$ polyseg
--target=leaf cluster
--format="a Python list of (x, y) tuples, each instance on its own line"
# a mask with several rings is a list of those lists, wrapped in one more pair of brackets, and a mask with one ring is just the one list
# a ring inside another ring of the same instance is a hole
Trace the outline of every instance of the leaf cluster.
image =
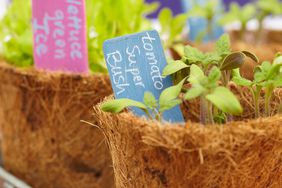
[(262, 111), (258, 108), (260, 107), (259, 103), (260, 99), (259, 98), (261, 95), (261, 91), (264, 90), (266, 94), (265, 93), (264, 101), (265, 107), (264, 116), (270, 116), (271, 114), (271, 108), (270, 101), (272, 96), (275, 89), (282, 86), (282, 57), (279, 53), (272, 63), (266, 61), (256, 67), (254, 73), (254, 80), (250, 80), (243, 78), (240, 74), (239, 70), (234, 70), (233, 73), (233, 79), (232, 79), (236, 84), (241, 86), (248, 87), (251, 91), (253, 95), (253, 103), (254, 101), (255, 111), (256, 117), (260, 117), (260, 111)]
[(144, 111), (147, 116), (151, 119), (156, 119), (154, 120), (162, 121), (162, 114), (166, 111), (178, 105), (182, 102), (178, 97), (181, 91), (182, 87), (184, 83), (187, 78), (184, 78), (181, 82), (174, 86), (168, 88), (163, 91), (160, 96), (158, 100), (155, 97), (151, 92), (145, 92), (144, 95), (143, 102), (139, 102), (134, 100), (124, 98), (120, 99), (111, 100), (106, 102), (102, 104), (101, 109), (106, 112), (118, 113), (129, 107), (136, 107)]

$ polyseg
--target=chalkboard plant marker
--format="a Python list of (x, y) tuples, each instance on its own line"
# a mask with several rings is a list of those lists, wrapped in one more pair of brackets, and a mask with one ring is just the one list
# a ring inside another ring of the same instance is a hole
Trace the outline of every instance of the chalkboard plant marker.
[(89, 73), (88, 62), (88, 57), (86, 35), (86, 25), (85, 4), (85, 0), (32, 0), (32, 18), (34, 41), (34, 59), (36, 68), (54, 71), (64, 71), (76, 73)]
[[(158, 101), (162, 92), (173, 84), (170, 76), (163, 78), (162, 76), (162, 72), (167, 63), (159, 35), (156, 30), (151, 30), (135, 34), (125, 36), (108, 40), (104, 44), (104, 53), (112, 84), (116, 100), (117, 99), (127, 98), (139, 102), (143, 102), (145, 92), (151, 92)], [(162, 114), (163, 120), (170, 122), (183, 122), (184, 120), (179, 105), (173, 105), (175, 107), (167, 111)], [(134, 107), (130, 109), (138, 116), (146, 116), (146, 111)]]

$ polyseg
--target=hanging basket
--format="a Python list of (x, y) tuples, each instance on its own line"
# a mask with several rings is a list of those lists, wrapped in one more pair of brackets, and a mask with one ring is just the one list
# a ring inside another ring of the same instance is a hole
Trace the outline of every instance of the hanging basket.
[(32, 186), (38, 188), (54, 187), (64, 188), (113, 187), (113, 179), (111, 158), (104, 140), (104, 136), (98, 129), (81, 122), (81, 120), (91, 121), (91, 111), (93, 104), (97, 103), (106, 96), (112, 93), (108, 76), (100, 74), (88, 76), (58, 73), (49, 73), (26, 69), (19, 69), (2, 62), (0, 64), (0, 123), (2, 138), (2, 150), (4, 165), (6, 169)]
[[(246, 93), (240, 89), (236, 91), (240, 96), (241, 102), (246, 110), (242, 117), (235, 118), (237, 121), (231, 122), (224, 125), (212, 125), (204, 126), (193, 122), (198, 121), (197, 113), (198, 105), (198, 101), (192, 101), (186, 104), (184, 112), (186, 119), (191, 119), (186, 122), (185, 126), (181, 125), (161, 124), (154, 121), (149, 121), (143, 118), (139, 118), (127, 112), (117, 115), (101, 112), (98, 104), (94, 111), (94, 117), (99, 120), (98, 125), (103, 131), (109, 144), (112, 157), (116, 183), (117, 188), (155, 187), (162, 188), (212, 188), (216, 187), (223, 188), (236, 188), (240, 187), (249, 188), (265, 188), (267, 187), (278, 188), (282, 187), (282, 116), (278, 116), (253, 120), (248, 118), (253, 118), (253, 110)], [(281, 101), (282, 92), (278, 89), (273, 100), (273, 107), (277, 107), (277, 103)]]

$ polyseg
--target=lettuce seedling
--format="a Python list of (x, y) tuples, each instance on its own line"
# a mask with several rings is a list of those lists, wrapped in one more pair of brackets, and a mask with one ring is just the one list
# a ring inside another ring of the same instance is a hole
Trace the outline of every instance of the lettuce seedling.
[(246, 32), (247, 30), (247, 24), (250, 20), (254, 18), (256, 14), (256, 9), (255, 5), (251, 4), (252, 3), (247, 4), (242, 7), (236, 3), (231, 3), (229, 10), (229, 12), (228, 12), (224, 15), (222, 17), (219, 21), (220, 24), (224, 25), (235, 21), (239, 21), (241, 25), (240, 34), (240, 39), (243, 40)]
[(5, 16), (0, 22), (0, 26), (1, 30), (0, 35), (0, 46), (2, 46), (2, 49), (0, 49), (0, 53), (3, 58), (7, 59), (8, 62), (20, 67), (32, 66), (33, 62), (33, 50), (31, 24), (31, 1), (14, 0), (11, 4), (8, 11), (7, 11)]
[(206, 35), (210, 35), (208, 36), (212, 39), (214, 38), (213, 33), (213, 23), (215, 20), (217, 15), (221, 13), (223, 13), (223, 9), (218, 5), (220, 5), (220, 1), (218, 0), (208, 0), (210, 1), (205, 1), (207, 2), (203, 5), (201, 5), (196, 1), (194, 1), (193, 7), (188, 13), (189, 16), (194, 17), (201, 17), (207, 20), (207, 29), (201, 33), (199, 33), (197, 41), (201, 43), (203, 41), (203, 37)]
[(150, 21), (145, 17), (155, 11), (159, 7), (158, 3), (150, 3), (152, 4), (145, 3), (145, 0), (136, 0), (132, 1), (124, 0), (103, 0), (99, 1), (95, 0), (86, 0), (87, 15), (88, 29), (88, 39), (89, 59), (91, 70), (95, 72), (106, 72), (106, 65), (104, 59), (102, 48), (104, 41), (108, 39), (123, 35), (130, 34), (138, 32), (149, 29), (153, 29)]
[(165, 40), (164, 41), (164, 47), (167, 48), (174, 48), (174, 46), (178, 43), (182, 43), (182, 37), (181, 35), (186, 25), (187, 19), (188, 19), (188, 15), (186, 14), (181, 14), (177, 15), (174, 17), (172, 12), (169, 8), (166, 8), (162, 9), (158, 16), (158, 18), (161, 28), (161, 35), (162, 35), (167, 39)]
[(178, 105), (182, 102), (178, 97), (181, 91), (183, 85), (187, 78), (184, 78), (183, 80), (176, 85), (168, 88), (163, 91), (160, 96), (158, 101), (155, 97), (151, 92), (145, 92), (143, 100), (143, 102), (140, 102), (133, 100), (125, 98), (112, 100), (106, 102), (101, 105), (101, 109), (106, 112), (116, 113), (120, 113), (122, 111), (126, 108), (131, 107), (136, 107), (144, 111), (148, 118), (154, 120), (162, 121), (162, 116), (163, 112), (169, 110)]
[(241, 77), (239, 70), (234, 70), (233, 73), (233, 81), (238, 85), (248, 87), (251, 91), (253, 95), (253, 100), (255, 108), (255, 115), (256, 117), (260, 117), (259, 101), (261, 92), (263, 90), (265, 90), (264, 105), (264, 116), (270, 116), (271, 114), (271, 106), (270, 104), (274, 89), (282, 86), (282, 57), (281, 55), (277, 55), (272, 64), (271, 63), (267, 61), (263, 62), (260, 66), (255, 67), (254, 79), (253, 81), (249, 80), (246, 79)]
[[(90, 0), (86, 0), (86, 10), (88, 34), (88, 49), (90, 69), (94, 72), (106, 72), (106, 67), (103, 54), (102, 47), (103, 42), (107, 39), (127, 34), (138, 32), (147, 29), (151, 29), (152, 27), (146, 16), (147, 15), (155, 11), (158, 7), (157, 3), (148, 4), (141, 0), (130, 1), (126, 0), (106, 0), (100, 1)], [(33, 45), (31, 19), (31, 1), (13, 0), (10, 5), (4, 17), (0, 22), (0, 28), (2, 29), (0, 33), (0, 46), (2, 43), (2, 49), (0, 53), (8, 62), (19, 66), (24, 67), (33, 65)]]
[(215, 107), (225, 113), (228, 113), (233, 115), (237, 115), (241, 114), (243, 110), (238, 100), (232, 92), (228, 89), (219, 85), (219, 81), (221, 77), (221, 72), (219, 68), (215, 66), (210, 70), (208, 76), (206, 76), (202, 69), (198, 65), (192, 64), (190, 70), (190, 75), (188, 80), (191, 85), (191, 89), (188, 90), (185, 95), (185, 99), (188, 100), (194, 99), (200, 96), (201, 106), (200, 105), (201, 110), (200, 119), (203, 124), (214, 124), (214, 107)]

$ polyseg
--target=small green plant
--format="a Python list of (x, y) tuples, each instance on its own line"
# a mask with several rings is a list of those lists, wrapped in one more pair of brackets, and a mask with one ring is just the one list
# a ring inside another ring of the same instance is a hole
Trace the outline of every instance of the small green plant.
[(4, 56), (3, 58), (7, 59), (9, 62), (21, 67), (29, 66), (33, 64), (33, 46), (32, 41), (31, 18), (31, 1), (14, 0), (11, 4), (4, 18), (0, 22), (0, 26), (1, 30), (0, 35), (0, 56)]
[[(191, 89), (188, 90), (185, 95), (185, 99), (188, 100), (194, 99), (200, 96), (201, 114), (200, 118), (203, 124), (214, 124), (214, 112), (218, 112), (218, 109), (225, 113), (231, 114), (233, 115), (237, 115), (241, 114), (243, 110), (239, 102), (232, 92), (228, 89), (219, 85), (219, 81), (221, 77), (221, 70), (214, 66), (209, 72), (208, 76), (206, 76), (201, 68), (197, 65), (193, 64), (190, 69), (190, 75), (188, 80), (191, 85)], [(216, 110), (213, 108), (217, 108)]]
[(220, 1), (218, 0), (209, 0), (203, 5), (202, 5), (196, 1), (193, 1), (193, 7), (188, 13), (189, 16), (194, 17), (201, 17), (207, 20), (207, 29), (201, 33), (199, 33), (199, 34), (196, 41), (198, 41), (200, 44), (203, 40), (203, 38), (205, 35), (209, 35), (209, 37), (213, 39), (214, 38), (213, 33), (213, 24), (216, 19), (217, 15), (223, 13), (223, 9), (218, 5), (220, 5)]
[(240, 73), (238, 69), (233, 71), (233, 81), (238, 85), (247, 87), (251, 90), (253, 97), (253, 101), (255, 109), (255, 114), (256, 118), (261, 116), (260, 111), (260, 106), (259, 102), (262, 90), (266, 91), (265, 92), (264, 101), (264, 113), (263, 115), (267, 117), (271, 115), (271, 106), (270, 104), (274, 89), (282, 86), (282, 56), (278, 54), (272, 64), (271, 63), (267, 61), (263, 62), (263, 63), (255, 68), (254, 76), (254, 80), (252, 81), (241, 77)]
[(263, 27), (263, 22), (267, 16), (272, 15), (278, 15), (282, 14), (282, 4), (280, 0), (267, 0), (269, 1), (261, 0), (257, 0), (256, 4), (257, 10), (257, 17), (259, 25), (258, 31), (257, 32), (257, 36), (260, 37)]
[[(220, 80), (223, 86), (227, 88), (232, 77), (232, 70), (239, 68), (243, 65), (247, 57), (252, 59), (257, 62), (259, 61), (256, 56), (250, 52), (246, 51), (235, 52), (231, 52), (231, 47), (229, 35), (225, 34), (220, 37), (220, 38), (215, 45), (215, 50), (211, 52), (205, 53), (202, 52), (197, 49), (190, 46), (185, 47), (184, 55), (181, 60), (170, 62), (165, 68), (163, 72), (163, 76), (173, 75), (173, 78), (177, 81), (182, 78), (191, 75), (191, 65), (198, 65), (203, 71), (206, 76), (212, 68), (215, 67), (221, 72)], [(208, 110), (203, 99), (201, 99), (201, 107), (200, 114), (202, 123), (206, 123), (205, 118)], [(226, 115), (227, 119), (232, 121), (232, 113)], [(210, 117), (208, 123), (212, 122)], [(218, 114), (223, 113), (220, 110)]]
[(245, 5), (242, 7), (237, 3), (231, 3), (229, 10), (229, 12), (228, 12), (224, 15), (222, 17), (219, 21), (219, 23), (223, 25), (236, 21), (240, 22), (241, 26), (240, 33), (240, 39), (243, 40), (247, 30), (247, 24), (251, 19), (255, 17), (256, 13), (256, 9), (255, 5), (250, 3)]
[(180, 42), (182, 45), (183, 40), (181, 35), (187, 23), (188, 15), (186, 14), (180, 14), (174, 17), (172, 12), (169, 8), (165, 8), (161, 10), (158, 16), (158, 19), (160, 23), (161, 29), (161, 35), (164, 36), (164, 46), (167, 50), (167, 48), (172, 48), (176, 51), (177, 51), (177, 47)]
[(163, 91), (160, 96), (159, 100), (156, 99), (154, 95), (150, 92), (145, 92), (143, 102), (144, 103), (133, 100), (124, 98), (120, 99), (111, 100), (106, 102), (101, 105), (101, 109), (106, 112), (119, 113), (125, 109), (125, 108), (132, 107), (136, 107), (144, 111), (148, 118), (152, 120), (157, 120), (161, 122), (162, 120), (162, 113), (178, 105), (182, 102), (178, 97), (181, 91), (182, 87), (184, 83), (187, 78), (184, 78), (181, 82), (174, 86), (168, 88)]

